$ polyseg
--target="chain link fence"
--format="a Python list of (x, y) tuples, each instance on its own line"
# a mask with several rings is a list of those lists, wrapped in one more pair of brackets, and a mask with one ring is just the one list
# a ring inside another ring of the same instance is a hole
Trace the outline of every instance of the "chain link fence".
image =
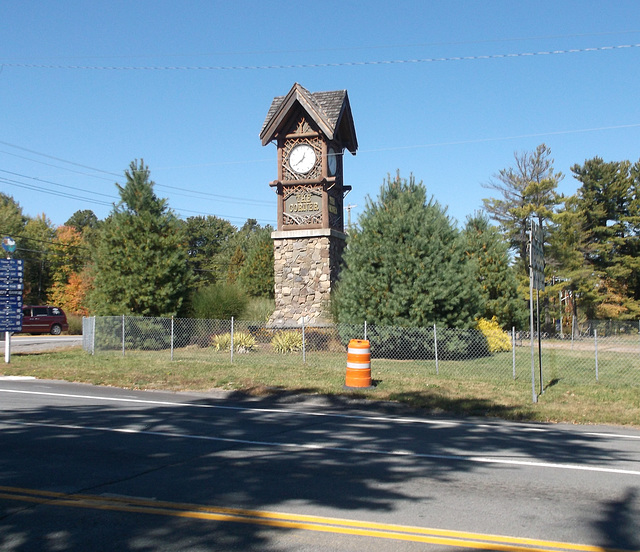
[(640, 386), (640, 331), (629, 325), (615, 329), (594, 323), (580, 333), (534, 336), (533, 343), (529, 332), (511, 331), (485, 334), (481, 331), (443, 328), (411, 328), (362, 324), (358, 325), (339, 324), (320, 327), (272, 328), (263, 323), (229, 320), (179, 319), (128, 317), (89, 317), (83, 319), (83, 348), (91, 354), (134, 355), (146, 354), (159, 355), (169, 360), (220, 363), (254, 363), (258, 368), (261, 363), (272, 362), (284, 366), (302, 363), (310, 367), (316, 366), (345, 368), (347, 345), (351, 339), (365, 339), (370, 342), (372, 370), (379, 373), (387, 371), (429, 377), (445, 377), (496, 382), (512, 380), (531, 380), (533, 373), (540, 382), (540, 361), (544, 386), (561, 381), (568, 385), (601, 384), (612, 386)]

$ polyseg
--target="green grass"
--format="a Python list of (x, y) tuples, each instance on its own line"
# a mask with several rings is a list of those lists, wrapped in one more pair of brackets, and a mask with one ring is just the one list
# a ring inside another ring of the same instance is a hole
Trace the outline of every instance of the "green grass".
[(191, 347), (174, 351), (173, 362), (168, 350), (153, 352), (129, 352), (123, 357), (119, 351), (97, 353), (94, 357), (78, 349), (38, 354), (13, 354), (11, 364), (5, 364), (0, 370), (4, 375), (22, 375), (127, 388), (205, 391), (215, 389), (236, 390), (255, 395), (275, 394), (283, 391), (309, 394), (352, 395), (373, 400), (400, 402), (432, 414), (498, 417), (502, 419), (640, 426), (640, 387), (625, 384), (630, 373), (638, 377), (635, 358), (604, 351), (599, 357), (600, 383), (596, 383), (593, 356), (584, 351), (545, 350), (543, 356), (545, 391), (534, 405), (532, 398), (530, 350), (525, 347), (516, 350), (517, 369), (515, 381), (512, 374), (511, 353), (503, 353), (468, 361), (439, 361), (437, 371), (435, 361), (409, 361), (373, 359), (371, 371), (375, 386), (372, 390), (345, 389), (346, 356), (344, 352), (326, 353), (307, 352), (304, 364), (301, 353), (281, 354), (266, 351), (234, 354), (232, 364), (229, 351), (217, 352), (210, 348)]

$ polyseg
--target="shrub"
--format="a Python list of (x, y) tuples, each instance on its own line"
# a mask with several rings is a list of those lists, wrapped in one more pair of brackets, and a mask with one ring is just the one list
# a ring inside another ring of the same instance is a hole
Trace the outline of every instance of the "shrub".
[[(256, 339), (251, 334), (244, 332), (234, 332), (233, 341), (234, 350), (239, 353), (244, 353), (249, 351), (255, 347)], [(216, 351), (230, 351), (231, 345), (231, 334), (229, 333), (214, 336), (212, 340), (212, 345)]]
[[(432, 360), (436, 358), (433, 328), (412, 328), (392, 326), (367, 325), (367, 338), (370, 342), (372, 357), (405, 360)], [(442, 360), (462, 360), (472, 358), (478, 358), (489, 354), (486, 339), (479, 330), (452, 329), (437, 329), (437, 342), (438, 358)], [(346, 347), (350, 339), (362, 334), (362, 326), (344, 325), (340, 324), (338, 328), (342, 342)]]
[(191, 299), (191, 308), (194, 318), (227, 320), (233, 317), (237, 318), (241, 316), (245, 310), (248, 302), (248, 297), (241, 287), (231, 284), (223, 284), (221, 283), (204, 287), (197, 290), (193, 295)]
[(83, 317), (79, 315), (73, 314), (67, 314), (67, 319), (69, 327), (68, 332), (69, 335), (82, 335), (83, 331)]
[[(170, 319), (134, 317), (125, 317), (125, 350), (161, 350), (171, 348)], [(95, 348), (98, 350), (117, 350), (122, 348), (122, 317), (96, 317)]]
[(328, 349), (328, 345), (331, 335), (329, 331), (321, 329), (311, 328), (307, 328), (305, 331), (305, 349), (308, 351), (325, 351)]
[(296, 352), (302, 350), (302, 336), (300, 332), (293, 330), (289, 330), (285, 331), (280, 331), (276, 333), (271, 341), (271, 345), (276, 352), (284, 354)]
[(510, 351), (512, 350), (511, 338), (508, 333), (501, 328), (495, 316), (493, 316), (491, 320), (480, 318), (477, 322), (477, 327), (485, 337), (488, 345), (488, 349), (490, 353)]
[(243, 314), (243, 319), (254, 322), (267, 322), (269, 319), (275, 308), (274, 300), (262, 297), (251, 297)]

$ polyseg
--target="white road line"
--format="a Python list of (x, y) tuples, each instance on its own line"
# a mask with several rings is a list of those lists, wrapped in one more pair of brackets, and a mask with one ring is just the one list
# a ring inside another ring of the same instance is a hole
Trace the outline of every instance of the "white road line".
[(323, 417), (331, 417), (345, 419), (407, 423), (434, 425), (459, 426), (464, 424), (457, 422), (413, 418), (355, 415), (326, 412), (315, 412), (304, 410), (281, 408), (262, 408), (222, 405), (200, 404), (142, 399), (134, 398), (104, 397), (97, 396), (21, 390), (0, 389), (0, 393), (7, 393), (48, 396), (67, 398), (88, 399), (109, 402), (118, 402), (144, 404), (160, 406), (168, 406), (213, 409), (241, 411), (261, 413), (279, 413)]
[[(127, 397), (104, 397), (100, 396), (11, 389), (0, 389), (0, 393), (7, 393), (46, 396), (79, 399), (87, 399), (108, 402), (143, 404), (155, 406), (165, 406), (197, 408), (219, 410), (230, 410), (239, 412), (256, 413), (293, 414), (297, 416), (303, 416), (346, 419), (366, 421), (388, 422), (410, 424), (418, 424), (434, 426), (460, 427), (467, 426), (493, 428), (497, 425), (477, 424), (472, 422), (460, 421), (434, 420), (418, 418), (345, 414), (335, 412), (302, 410), (287, 408), (266, 408), (239, 406), (201, 404), (143, 399)], [(590, 436), (614, 439), (623, 439), (640, 440), (640, 435), (590, 432), (580, 432), (579, 436)], [(512, 425), (508, 429), (526, 432), (543, 432), (559, 431), (555, 425), (551, 428), (520, 425)]]
[(547, 469), (557, 469), (605, 473), (623, 475), (640, 476), (640, 471), (605, 467), (606, 466), (589, 466), (574, 464), (567, 464), (529, 460), (515, 460), (491, 457), (419, 453), (407, 450), (390, 450), (356, 447), (335, 446), (326, 444), (291, 443), (272, 441), (261, 441), (200, 435), (175, 433), (160, 431), (141, 430), (132, 428), (118, 428), (86, 426), (73, 424), (58, 424), (38, 422), (21, 422), (12, 420), (0, 422), (0, 425), (37, 427), (83, 431), (106, 432), (136, 435), (143, 435), (239, 444), (262, 447), (280, 448), (316, 451), (326, 451), (376, 455), (381, 456), (391, 456), (493, 464), (531, 467)]

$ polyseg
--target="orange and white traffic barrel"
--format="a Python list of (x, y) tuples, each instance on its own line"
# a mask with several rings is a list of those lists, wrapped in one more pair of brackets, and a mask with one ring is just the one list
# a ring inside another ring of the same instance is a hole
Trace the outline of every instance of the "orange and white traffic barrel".
[(347, 358), (346, 387), (366, 388), (372, 386), (371, 367), (370, 342), (367, 340), (351, 339), (348, 345)]

